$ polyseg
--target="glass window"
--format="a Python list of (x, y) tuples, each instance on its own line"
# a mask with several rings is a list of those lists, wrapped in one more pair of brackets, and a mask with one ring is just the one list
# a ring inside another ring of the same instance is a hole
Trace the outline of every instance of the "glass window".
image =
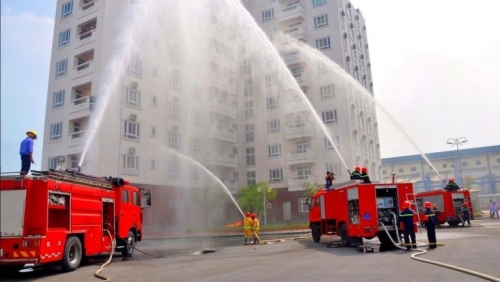
[(334, 85), (332, 84), (330, 85), (321, 86), (320, 89), (321, 99), (325, 99), (332, 98), (335, 96), (334, 93)]
[(48, 168), (51, 169), (56, 169), (58, 164), (57, 157), (49, 157), (48, 160)]
[(254, 118), (253, 101), (249, 101), (245, 102), (245, 119), (249, 119)]
[(274, 73), (272, 74), (267, 74), (265, 77), (266, 85), (272, 85), (276, 83), (276, 74)]
[(63, 76), (67, 74), (67, 64), (68, 60), (67, 58), (60, 61), (56, 62), (56, 71), (55, 78)]
[(273, 144), (268, 146), (268, 155), (271, 159), (273, 157), (277, 157), (281, 156), (281, 144)]
[(257, 184), (256, 183), (256, 172), (254, 171), (248, 171), (247, 174), (247, 185)]
[(323, 26), (328, 26), (328, 16), (329, 15), (325, 14), (314, 18), (314, 27), (316, 28), (325, 27)]
[(246, 142), (253, 142), (254, 140), (254, 124), (246, 124), (245, 127), (245, 138)]
[(319, 50), (324, 50), (329, 49), (331, 48), (330, 41), (330, 37), (325, 37), (316, 40), (316, 48)]
[(72, 15), (73, 6), (73, 2), (72, 0), (63, 4), (62, 7), (61, 19), (63, 19)]
[(122, 199), (122, 203), (128, 203), (128, 191), (126, 190), (122, 190), (121, 193)]
[(337, 120), (337, 114), (336, 110), (330, 110), (328, 111), (323, 111), (322, 114), (323, 122), (326, 124), (330, 124), (339, 122)]
[(142, 107), (141, 106), (141, 92), (139, 91), (135, 88), (131, 88), (127, 87), (126, 90), (126, 94), (125, 105), (132, 106), (138, 108)]
[(314, 7), (326, 4), (326, 0), (312, 0), (312, 3), (313, 7)]
[(243, 65), (243, 73), (246, 74), (252, 74), (252, 65), (250, 60), (244, 60)]
[(192, 137), (191, 140), (191, 149), (194, 151), (201, 151), (201, 138), (199, 137)]
[(174, 130), (170, 132), (169, 133), (169, 147), (175, 148), (179, 148), (180, 144), (180, 135), (178, 131), (174, 129)]
[(244, 82), (244, 94), (245, 96), (249, 96), (253, 94), (253, 87), (252, 80), (251, 78), (249, 79), (245, 79)]
[(325, 137), (324, 140), (325, 150), (332, 150), (334, 149), (333, 145), (327, 137)]
[(57, 123), (51, 124), (50, 129), (50, 141), (59, 140), (62, 138), (62, 122)]
[(482, 161), (481, 163), (481, 160), (476, 160), (475, 163), (477, 165), (481, 165)]
[(269, 97), (266, 99), (267, 109), (271, 109), (278, 108), (278, 97)]
[(304, 212), (308, 212), (309, 210), (309, 206), (305, 203), (307, 203), (308, 198), (299, 198), (298, 200), (299, 212), (304, 213)]
[(64, 106), (65, 90), (63, 89), (64, 90), (60, 90), (53, 93), (53, 103), (52, 108), (56, 108)]
[(173, 72), (175, 73), (170, 74), (169, 79), (169, 84), (170, 88), (176, 89), (179, 90), (181, 89), (181, 81), (180, 72), (177, 70)]
[(123, 137), (126, 139), (139, 140), (140, 134), (140, 124), (136, 122), (130, 120), (126, 120), (124, 123), (124, 133)]
[(262, 11), (262, 20), (263, 22), (271, 20), (274, 18), (274, 9), (270, 9)]
[(246, 165), (249, 166), (255, 165), (255, 148), (253, 147), (249, 147), (247, 148), (246, 149)]
[(174, 158), (172, 158), (169, 163), (168, 170), (168, 177), (172, 178), (176, 178), (179, 177), (180, 173), (180, 165), (178, 160)]
[(62, 47), (68, 45), (70, 42), (70, 37), (71, 29), (67, 29), (59, 33), (59, 43), (58, 47)]
[(133, 192), (133, 195), (134, 203), (136, 206), (140, 206), (141, 205), (140, 201), (140, 197), (139, 193), (135, 192)]
[(282, 169), (270, 169), (269, 172), (269, 181), (272, 182), (282, 182), (283, 180), (283, 176)]
[(150, 161), (150, 168), (151, 170), (155, 170), (156, 168), (156, 162), (154, 158), (151, 158)]
[(142, 62), (141, 60), (137, 58), (133, 58), (129, 63), (127, 71), (128, 73), (129, 74), (137, 77), (141, 77), (142, 73)]
[(268, 121), (268, 131), (269, 133), (274, 132), (280, 132), (280, 121), (279, 119), (276, 119)]
[(179, 103), (175, 102), (173, 103), (169, 103), (169, 117), (173, 119), (179, 120), (180, 118), (181, 109), (181, 105)]

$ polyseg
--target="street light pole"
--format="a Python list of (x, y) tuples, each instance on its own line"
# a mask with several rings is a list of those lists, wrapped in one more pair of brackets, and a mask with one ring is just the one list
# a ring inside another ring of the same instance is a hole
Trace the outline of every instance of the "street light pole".
[(456, 146), (459, 165), (459, 169), (461, 184), (462, 188), (466, 188), (464, 187), (463, 186), (463, 180), (461, 163), (459, 151), (459, 145), (464, 145), (462, 144), (468, 141), (467, 138), (463, 137), (459, 137), (461, 138), (450, 138), (447, 140), (447, 144), (449, 144), (453, 146)]

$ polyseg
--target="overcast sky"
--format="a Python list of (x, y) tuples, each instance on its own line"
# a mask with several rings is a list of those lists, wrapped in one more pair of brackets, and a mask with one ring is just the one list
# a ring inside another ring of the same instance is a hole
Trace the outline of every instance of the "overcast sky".
[[(458, 0), (352, 0), (353, 5), (361, 10), (366, 21), (376, 99), (389, 114), (378, 111), (382, 157), (418, 154), (418, 150), (405, 136), (391, 120), (396, 121), (423, 153), (454, 150), (446, 141), (450, 138), (465, 137), (469, 140), (462, 148), (473, 148), (500, 144), (500, 119), (498, 115), (500, 104), (500, 30), (500, 1), (494, 0), (469, 1)], [(1, 171), (19, 171), (20, 162), (18, 153), (19, 145), (28, 129), (35, 129), (42, 138), (45, 113), (46, 97), (56, 0), (2, 0), (1, 21)], [(40, 168), (42, 143), (40, 137), (35, 146), (35, 169)]]

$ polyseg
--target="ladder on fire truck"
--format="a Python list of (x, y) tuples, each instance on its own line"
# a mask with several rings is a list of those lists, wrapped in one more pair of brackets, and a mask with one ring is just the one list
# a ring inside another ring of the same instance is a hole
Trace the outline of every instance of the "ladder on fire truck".
[(109, 190), (113, 189), (113, 184), (111, 178), (99, 177), (92, 176), (83, 174), (77, 172), (69, 171), (57, 171), (52, 169), (48, 171), (31, 171), (33, 176), (41, 177), (45, 177), (49, 179), (85, 185)]
[(416, 211), (415, 210), (416, 214), (417, 214), (419, 231), (422, 232), (422, 230), (420, 224), (420, 214), (418, 205), (416, 199), (416, 194), (412, 193), (407, 193), (406, 196), (406, 200), (411, 203), (415, 205)]

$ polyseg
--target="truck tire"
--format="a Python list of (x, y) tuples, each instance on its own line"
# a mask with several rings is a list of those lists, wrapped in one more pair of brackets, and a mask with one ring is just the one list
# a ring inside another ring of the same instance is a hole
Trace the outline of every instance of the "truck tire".
[(134, 252), (136, 239), (135, 238), (135, 233), (131, 230), (130, 230), (126, 239), (122, 239), (126, 242), (124, 242), (124, 246), (121, 250), (121, 252), (123, 257), (131, 257), (133, 253)]
[(459, 225), (459, 221), (449, 221), (447, 222), (449, 226), (455, 227)]
[(350, 239), (347, 234), (347, 229), (345, 224), (342, 224), (340, 228), (340, 235), (341, 241), (343, 246), (348, 247), (350, 246)]
[(315, 223), (311, 225), (311, 233), (313, 240), (315, 243), (319, 243), (321, 238), (321, 237), (319, 229), (319, 225), (316, 223)]
[(76, 270), (79, 266), (81, 262), (83, 254), (82, 246), (81, 242), (79, 238), (75, 236), (71, 236), (67, 239), (64, 251), (62, 262), (62, 266), (64, 271), (68, 272)]

